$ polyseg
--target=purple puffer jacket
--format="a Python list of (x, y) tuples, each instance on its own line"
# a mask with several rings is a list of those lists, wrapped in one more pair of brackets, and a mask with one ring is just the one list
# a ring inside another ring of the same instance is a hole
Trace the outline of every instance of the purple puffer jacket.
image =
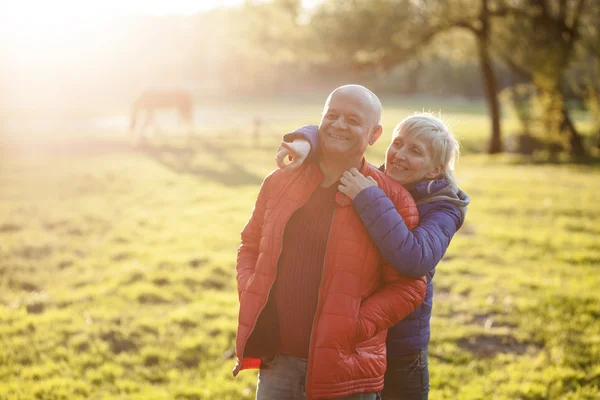
[[(437, 265), (445, 253), (453, 236), (463, 224), (470, 199), (451, 179), (444, 178), (436, 181), (421, 181), (409, 190), (417, 205), (420, 217), (420, 224), (410, 232), (391, 201), (379, 187), (369, 187), (358, 194), (355, 198), (353, 204), (368, 231), (370, 236), (388, 263), (402, 275), (409, 277), (427, 276), (428, 285), (425, 300), (419, 307), (403, 320), (388, 330), (387, 349), (388, 357), (407, 355), (416, 353), (426, 348), (430, 339), (430, 322), (433, 299), (433, 279)], [(317, 126), (307, 125), (285, 136), (283, 140), (290, 141), (297, 138), (309, 140), (311, 144), (311, 156), (315, 154), (318, 143)], [(383, 164), (380, 169), (386, 169)]]

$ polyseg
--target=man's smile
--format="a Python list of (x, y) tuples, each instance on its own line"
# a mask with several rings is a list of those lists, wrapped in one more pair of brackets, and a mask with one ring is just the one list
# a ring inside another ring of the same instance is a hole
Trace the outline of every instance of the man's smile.
[(329, 136), (335, 139), (342, 140), (348, 140), (348, 138), (341, 136), (340, 136), (330, 133)]
[(396, 169), (401, 171), (405, 171), (408, 169), (396, 163), (392, 163), (392, 166)]

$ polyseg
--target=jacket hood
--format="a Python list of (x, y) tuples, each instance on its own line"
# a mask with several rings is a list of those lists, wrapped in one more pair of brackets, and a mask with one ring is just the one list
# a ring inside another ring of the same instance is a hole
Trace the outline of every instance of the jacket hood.
[(445, 177), (441, 179), (424, 181), (418, 183), (413, 187), (409, 189), (409, 191), (415, 200), (417, 206), (424, 204), (428, 204), (440, 201), (448, 202), (456, 206), (459, 210), (461, 214), (461, 226), (466, 216), (467, 207), (470, 203), (470, 197), (461, 189), (458, 186), (452, 177)]
[[(440, 201), (447, 201), (455, 205), (460, 208), (466, 208), (470, 202), (470, 198), (463, 190), (459, 188), (455, 181), (452, 177), (445, 176), (441, 179), (433, 180), (427, 180), (419, 182), (410, 187), (406, 186), (415, 201), (417, 205), (430, 203)], [(377, 168), (384, 173), (385, 169), (385, 163), (383, 163)]]

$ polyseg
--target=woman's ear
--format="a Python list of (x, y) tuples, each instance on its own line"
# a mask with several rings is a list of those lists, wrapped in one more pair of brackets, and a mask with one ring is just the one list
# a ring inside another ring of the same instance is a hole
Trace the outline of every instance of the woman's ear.
[(443, 165), (439, 165), (435, 167), (426, 175), (427, 180), (428, 179), (434, 179), (438, 177), (441, 173), (443, 170)]

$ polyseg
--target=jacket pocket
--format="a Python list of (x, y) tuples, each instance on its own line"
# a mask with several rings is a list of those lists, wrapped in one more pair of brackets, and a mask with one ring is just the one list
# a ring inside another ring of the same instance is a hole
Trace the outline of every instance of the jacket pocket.
[(355, 344), (354, 348), (354, 352), (358, 354), (366, 353), (371, 352), (370, 348), (374, 347), (385, 346), (386, 331), (383, 331), (370, 338), (363, 339)]
[(361, 342), (367, 339), (364, 332), (365, 332), (364, 325), (361, 320), (360, 315), (357, 319), (356, 327), (355, 340), (354, 345), (355, 343), (355, 347)]

